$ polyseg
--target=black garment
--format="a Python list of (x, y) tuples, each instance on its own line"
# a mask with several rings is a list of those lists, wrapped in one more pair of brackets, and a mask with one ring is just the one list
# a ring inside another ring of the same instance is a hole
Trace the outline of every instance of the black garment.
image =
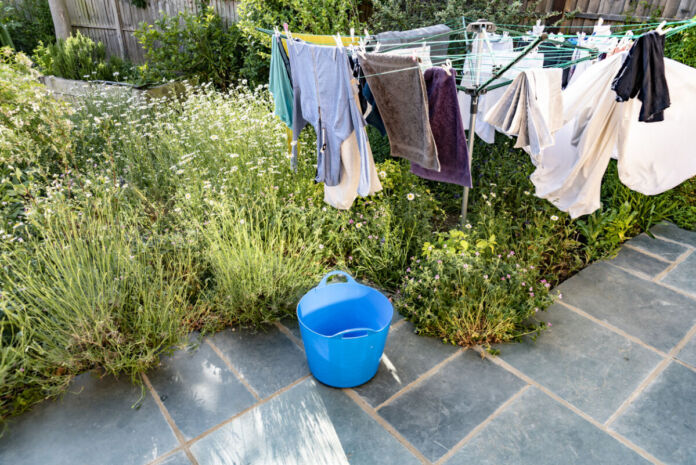
[(386, 130), (377, 106), (361, 67), (357, 61), (349, 58), (354, 78), (358, 79), (358, 94), (361, 110), (363, 114), (367, 111), (369, 105), (372, 109), (365, 119), (368, 124), (374, 127), (380, 132), (382, 136), (386, 136)]
[(639, 115), (639, 122), (658, 122), (664, 120), (664, 110), (670, 106), (670, 97), (665, 75), (664, 58), (664, 36), (656, 32), (652, 32), (643, 35), (634, 43), (612, 84), (612, 88), (617, 94), (616, 101), (623, 102), (638, 96), (642, 103)]
[(277, 40), (277, 44), (280, 56), (284, 64), (287, 73), (291, 88), (292, 88), (292, 74), (291, 72), (289, 58), (285, 51), (285, 49), (283, 46), (282, 40), (279, 36), (275, 36), (274, 39)]

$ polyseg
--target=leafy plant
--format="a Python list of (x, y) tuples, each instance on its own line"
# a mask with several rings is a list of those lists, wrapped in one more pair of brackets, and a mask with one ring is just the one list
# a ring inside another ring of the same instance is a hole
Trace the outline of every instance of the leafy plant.
[(696, 67), (696, 28), (692, 27), (674, 35), (668, 38), (665, 45), (665, 56), (681, 62), (692, 67)]
[(550, 283), (540, 277), (538, 270), (532, 265), (528, 265), (517, 257), (515, 251), (499, 248), (495, 236), (483, 237), (468, 231), (453, 230), (439, 235), (433, 243), (425, 243), (420, 258), (414, 257), (405, 277), (400, 297), (396, 300), (398, 308), (415, 323), (420, 333), (438, 337), (449, 343), (461, 345), (484, 344), (509, 341), (527, 334), (536, 334), (544, 328), (544, 323), (534, 323), (533, 317), (538, 311), (547, 307), (552, 301), (549, 294)]
[(241, 32), (235, 24), (225, 26), (222, 19), (211, 6), (197, 12), (181, 12), (173, 16), (164, 15), (153, 25), (142, 23), (134, 34), (145, 51), (148, 62), (140, 69), (151, 80), (171, 79), (182, 76), (196, 76), (200, 82), (210, 82), (220, 89), (226, 89), (242, 77), (242, 70), (245, 65), (247, 47)]
[(72, 153), (71, 126), (69, 118), (71, 111), (69, 106), (53, 98), (37, 80), (38, 73), (34, 70), (28, 57), (22, 53), (14, 53), (8, 48), (0, 49), (0, 212), (2, 216), (0, 224), (0, 235), (7, 239), (13, 230), (22, 226), (24, 217), (24, 203), (32, 198), (50, 175), (66, 170)]
[(54, 44), (45, 45), (41, 42), (34, 52), (34, 58), (39, 68), (44, 74), (78, 80), (103, 80), (120, 81), (127, 80), (133, 73), (132, 67), (120, 58), (113, 56), (107, 59), (104, 44), (100, 42), (96, 43), (91, 39), (83, 35), (79, 31), (65, 40), (59, 40)]
[(52, 43), (55, 39), (54, 26), (48, 2), (44, 0), (0, 0), (0, 30), (5, 29), (13, 44), (13, 48), (30, 55), (40, 42), (47, 44)]
[(501, 24), (522, 24), (533, 19), (544, 19), (556, 13), (540, 13), (536, 11), (536, 7), (539, 2), (530, 2), (525, 5), (520, 1), (511, 2), (502, 0), (485, 1), (477, 0), (440, 0), (420, 2), (412, 2), (404, 0), (373, 0), (373, 13), (369, 21), (372, 28), (377, 31), (396, 30), (405, 30), (444, 22), (454, 28), (460, 28), (462, 17), (473, 19), (483, 18)]
[(252, 82), (256, 84), (267, 82), (270, 57), (270, 36), (255, 29), (258, 28), (272, 29), (287, 23), (292, 32), (312, 34), (347, 34), (352, 26), (359, 31), (362, 24), (359, 19), (360, 13), (360, 0), (243, 0), (238, 3), (238, 26), (248, 41), (248, 48), (245, 61), (244, 75)]

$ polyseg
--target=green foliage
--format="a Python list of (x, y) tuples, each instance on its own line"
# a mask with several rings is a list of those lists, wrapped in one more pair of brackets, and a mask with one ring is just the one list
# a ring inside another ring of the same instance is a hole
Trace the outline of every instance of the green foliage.
[(404, 0), (373, 0), (373, 13), (369, 21), (372, 29), (376, 31), (397, 30), (405, 30), (444, 22), (454, 28), (460, 28), (462, 16), (472, 19), (484, 18), (491, 21), (502, 24), (520, 24), (533, 19), (542, 19), (552, 16), (552, 13), (539, 13), (535, 11), (538, 1), (529, 3), (525, 6), (519, 1), (494, 0), (490, 1), (480, 0), (442, 0), (415, 2)]
[(674, 35), (668, 38), (665, 45), (665, 56), (681, 62), (692, 67), (696, 67), (696, 27), (692, 27)]
[(66, 166), (71, 152), (71, 125), (69, 119), (70, 111), (69, 107), (53, 98), (37, 80), (38, 73), (32, 67), (31, 61), (22, 53), (14, 53), (8, 48), (0, 49), (0, 216), (0, 235), (4, 237), (15, 228), (22, 227), (24, 203), (35, 195), (36, 182), (44, 183), (47, 176), (60, 171)]
[(552, 300), (549, 295), (550, 283), (540, 277), (538, 270), (519, 259), (515, 252), (498, 246), (495, 236), (482, 237), (472, 230), (454, 230), (438, 235), (435, 242), (424, 244), (421, 258), (414, 257), (407, 271), (401, 296), (397, 300), (397, 308), (415, 323), (420, 333), (435, 336), (453, 344), (467, 345), (510, 341), (526, 334), (538, 333), (544, 326), (533, 319), (536, 313), (550, 304)]
[(236, 23), (227, 27), (212, 7), (208, 7), (196, 13), (181, 12), (173, 16), (164, 15), (153, 25), (142, 23), (134, 34), (145, 51), (148, 62), (140, 69), (149, 80), (160, 81), (180, 77), (197, 77), (200, 82), (210, 82), (220, 89), (226, 89), (242, 77), (248, 58), (244, 39)]
[(166, 245), (153, 236), (144, 237), (137, 212), (121, 210), (118, 191), (114, 194), (109, 183), (102, 183), (77, 194), (85, 200), (70, 202), (70, 192), (54, 190), (55, 198), (47, 205), (40, 201), (30, 213), (29, 226), (36, 234), (24, 233), (21, 245), (5, 243), (0, 250), (0, 281), (3, 290), (0, 296), (0, 309), (4, 316), (0, 323), (0, 359), (10, 363), (0, 368), (0, 383), (3, 387), (0, 408), (3, 416), (23, 410), (34, 402), (63, 391), (72, 376), (97, 366), (110, 373), (125, 373), (133, 377), (155, 363), (162, 352), (185, 339), (186, 330), (181, 323), (187, 304), (187, 258), (184, 254), (169, 255)]
[(29, 54), (42, 42), (47, 44), (55, 41), (53, 22), (48, 2), (44, 0), (0, 0), (0, 29), (4, 27), (12, 41), (16, 50)]
[(132, 67), (120, 58), (113, 56), (107, 59), (104, 44), (100, 42), (96, 43), (91, 39), (83, 35), (79, 31), (65, 40), (59, 40), (55, 43), (46, 45), (41, 42), (34, 52), (34, 59), (43, 74), (78, 80), (98, 80), (121, 81), (127, 80), (132, 77), (133, 72)]
[(352, 26), (360, 31), (359, 12), (359, 0), (276, 0), (272, 1), (258, 0), (243, 0), (238, 3), (238, 10), (239, 18), (238, 25), (248, 42), (248, 50), (245, 63), (245, 76), (253, 83), (258, 84), (267, 82), (270, 56), (270, 38), (267, 34), (257, 31), (257, 27), (269, 29), (276, 27), (282, 28), (283, 23), (288, 23), (291, 32), (313, 34), (331, 34), (340, 33), (346, 36)]

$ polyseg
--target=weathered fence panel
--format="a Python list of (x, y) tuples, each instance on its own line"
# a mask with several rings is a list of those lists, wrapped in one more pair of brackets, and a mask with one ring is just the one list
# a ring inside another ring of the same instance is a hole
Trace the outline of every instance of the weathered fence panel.
[[(78, 31), (95, 40), (104, 42), (108, 54), (124, 57), (139, 64), (144, 60), (144, 53), (133, 34), (140, 23), (153, 23), (162, 16), (162, 12), (168, 15), (174, 15), (181, 11), (187, 11), (196, 12), (198, 7), (196, 0), (148, 0), (146, 8), (140, 8), (133, 5), (130, 0), (65, 0), (70, 20), (72, 31)], [(237, 20), (236, 8), (238, 3), (233, 0), (211, 0), (210, 4), (228, 24)]]
[[(163, 12), (169, 15), (174, 15), (181, 11), (195, 12), (198, 8), (196, 0), (147, 0), (146, 8), (140, 8), (133, 5), (130, 0), (65, 0), (72, 29), (92, 38), (104, 42), (108, 53), (125, 57), (137, 63), (144, 61), (144, 53), (132, 34), (141, 22), (152, 23), (161, 17)], [(607, 24), (624, 22), (627, 14), (632, 18), (645, 19), (657, 10), (661, 11), (660, 17), (667, 19), (686, 19), (696, 15), (696, 0), (542, 0), (537, 7), (538, 12), (564, 11), (568, 12), (576, 10), (580, 11), (573, 19), (564, 23), (567, 27), (592, 26), (601, 16)], [(227, 23), (237, 21), (237, 0), (211, 0), (210, 3)]]

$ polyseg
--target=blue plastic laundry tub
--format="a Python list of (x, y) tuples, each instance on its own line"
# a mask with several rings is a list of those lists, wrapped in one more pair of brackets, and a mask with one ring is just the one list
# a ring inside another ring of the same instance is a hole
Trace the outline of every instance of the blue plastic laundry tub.
[[(368, 381), (376, 374), (386, 341), (393, 312), (392, 304), (385, 296), (375, 289), (358, 283), (347, 273), (340, 271), (334, 271), (327, 274), (318, 285), (302, 297), (297, 308), (297, 314), (306, 355), (311, 372), (319, 381), (330, 386), (344, 388), (358, 386)], [(327, 284), (327, 278), (339, 274), (346, 278), (347, 282), (335, 282)]]

